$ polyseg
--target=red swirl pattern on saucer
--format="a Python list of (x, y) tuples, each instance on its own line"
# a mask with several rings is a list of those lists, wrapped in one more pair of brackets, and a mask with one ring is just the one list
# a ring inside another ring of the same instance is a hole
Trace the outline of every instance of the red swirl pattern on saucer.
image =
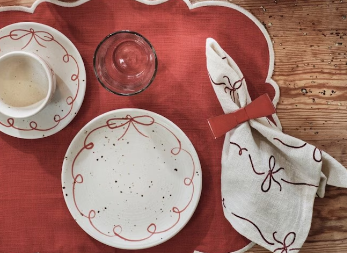
[(10, 118), (0, 115), (0, 130), (5, 133), (17, 137), (31, 139), (46, 137), (51, 135), (63, 129), (76, 115), (83, 101), (85, 90), (85, 83), (86, 75), (83, 62), (80, 55), (77, 50), (69, 40), (63, 34), (52, 28), (41, 24), (29, 23), (19, 23), (11, 25), (0, 30), (0, 56), (5, 53), (12, 51), (26, 51), (34, 53), (41, 57), (51, 65), (53, 70), (59, 78), (57, 80), (57, 90), (52, 99), (51, 104), (38, 114), (25, 120)]

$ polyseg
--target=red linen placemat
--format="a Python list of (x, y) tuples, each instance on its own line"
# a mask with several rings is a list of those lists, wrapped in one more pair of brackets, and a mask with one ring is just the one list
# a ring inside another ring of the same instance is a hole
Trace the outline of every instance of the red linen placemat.
[[(136, 252), (175, 252), (190, 253), (196, 249), (208, 253), (222, 253), (239, 250), (249, 244), (248, 240), (237, 234), (223, 215), (220, 184), (222, 139), (213, 140), (206, 119), (223, 113), (211, 86), (206, 68), (205, 46), (206, 38), (211, 37), (217, 40), (221, 45), (236, 62), (244, 74), (252, 97), (268, 92), (272, 98), (275, 93), (271, 85), (265, 83), (268, 76), (270, 61), (268, 43), (259, 27), (247, 16), (236, 10), (224, 7), (205, 7), (189, 10), (186, 4), (179, 0), (172, 0), (156, 6), (150, 6), (131, 0), (93, 0), (75, 8), (65, 8), (46, 3), (40, 4), (34, 14), (18, 12), (6, 12), (0, 14), (0, 28), (16, 22), (30, 21), (42, 23), (54, 27), (66, 35), (79, 50), (85, 62), (87, 74), (87, 90), (83, 106), (75, 119), (63, 130), (51, 137), (35, 140), (26, 140), (14, 138), (0, 132), (0, 185), (0, 252), (125, 252), (104, 245), (93, 239), (82, 230), (72, 218), (65, 204), (62, 193), (60, 177), (62, 164), (66, 150), (76, 133), (89, 121), (102, 113), (119, 108), (133, 107), (147, 109), (163, 115), (174, 122), (186, 133), (193, 143), (201, 160), (203, 177), (203, 190), (199, 205), (191, 220), (179, 234), (165, 243), (153, 248)], [(120, 97), (107, 92), (97, 81), (94, 75), (92, 63), (94, 51), (100, 41), (108, 34), (118, 30), (131, 30), (141, 33), (150, 41), (156, 50), (159, 62), (158, 72), (155, 80), (145, 92), (132, 97)]]

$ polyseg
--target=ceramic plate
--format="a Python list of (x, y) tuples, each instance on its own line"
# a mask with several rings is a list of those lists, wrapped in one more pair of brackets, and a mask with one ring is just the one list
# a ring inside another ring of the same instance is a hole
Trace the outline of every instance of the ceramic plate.
[(137, 109), (121, 109), (104, 114), (96, 118), (86, 125), (75, 137), (67, 151), (62, 170), (62, 183), (65, 200), (69, 210), (76, 221), (85, 232), (101, 242), (117, 248), (128, 249), (142, 249), (157, 245), (169, 239), (180, 231), (191, 217), (197, 206), (200, 196), (202, 184), (201, 167), (196, 151), (187, 136), (173, 123), (164, 117), (149, 111)]
[(12, 136), (27, 139), (36, 139), (53, 135), (68, 125), (76, 115), (82, 104), (84, 97), (86, 86), (86, 74), (84, 64), (80, 55), (77, 49), (67, 37), (53, 28), (42, 24), (26, 22), (13, 24), (0, 29), (0, 56), (12, 51), (18, 51), (20, 50), (35, 53), (48, 62), (56, 74), (57, 82), (57, 86), (56, 91), (49, 105), (36, 115), (25, 119), (20, 119), (8, 118), (0, 113), (0, 131)]

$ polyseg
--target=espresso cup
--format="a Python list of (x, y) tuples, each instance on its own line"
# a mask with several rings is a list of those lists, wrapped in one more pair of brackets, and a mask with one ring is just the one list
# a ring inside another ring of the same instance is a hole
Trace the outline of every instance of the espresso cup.
[(25, 118), (33, 116), (42, 110), (50, 101), (56, 89), (56, 80), (54, 72), (48, 64), (41, 58), (35, 54), (22, 51), (15, 51), (6, 54), (0, 57), (0, 113), (12, 118)]

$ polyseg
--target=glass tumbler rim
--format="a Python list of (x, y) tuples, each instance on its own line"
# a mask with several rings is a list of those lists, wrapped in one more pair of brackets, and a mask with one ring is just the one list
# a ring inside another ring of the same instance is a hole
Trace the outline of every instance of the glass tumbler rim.
[[(154, 48), (148, 39), (147, 39), (141, 34), (137, 32), (129, 30), (120, 30), (115, 32), (114, 32), (107, 35), (98, 45), (94, 53), (93, 60), (93, 67), (95, 75), (99, 83), (108, 91), (114, 94), (124, 96), (130, 96), (135, 95), (142, 92), (147, 89), (154, 80), (157, 72), (158, 62), (158, 60), (156, 52)], [(137, 36), (144, 40), (144, 42), (146, 42), (153, 53), (154, 57), (154, 70), (153, 74), (151, 78), (145, 86), (145, 87), (141, 88), (141, 89), (131, 93), (123, 93), (115, 91), (106, 86), (103, 82), (98, 74), (96, 67), (96, 65), (97, 55), (100, 48), (108, 39), (118, 34), (122, 34), (123, 33), (128, 34), (132, 34)]]

